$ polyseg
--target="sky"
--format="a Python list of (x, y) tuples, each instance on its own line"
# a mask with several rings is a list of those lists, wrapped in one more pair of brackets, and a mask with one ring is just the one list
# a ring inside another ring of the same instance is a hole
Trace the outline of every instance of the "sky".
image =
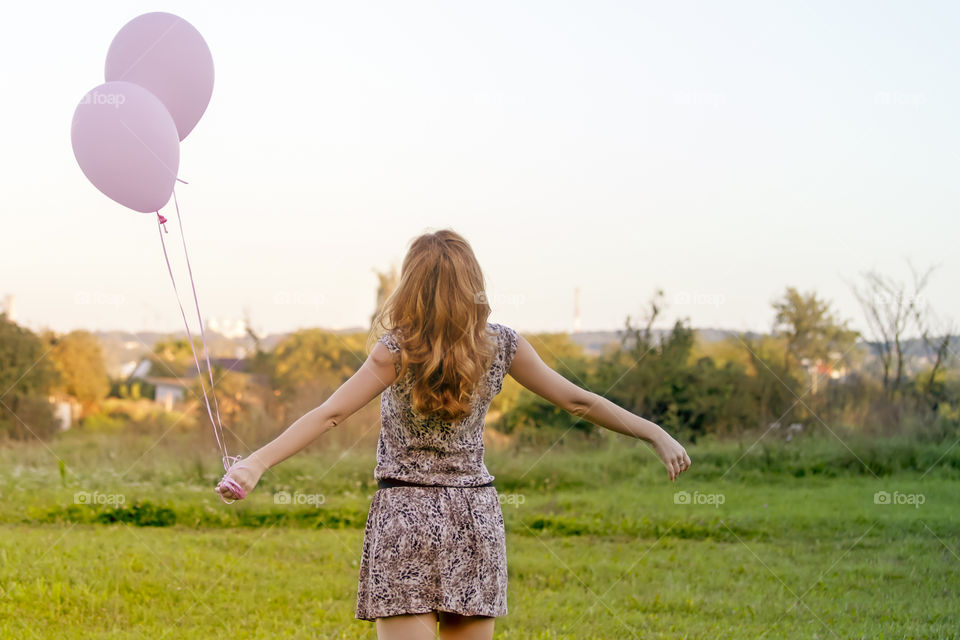
[[(940, 317), (960, 319), (958, 233), (960, 119), (958, 5), (945, 2), (528, 2), (127, 2), (26, 2), (7, 7), (0, 28), (3, 140), (0, 150), (0, 294), (14, 294), (17, 320), (30, 328), (177, 331), (183, 327), (157, 236), (155, 217), (125, 209), (97, 191), (83, 176), (70, 149), (70, 119), (81, 96), (103, 81), (104, 58), (115, 32), (137, 15), (158, 9), (179, 15), (203, 33), (213, 55), (217, 78), (208, 111), (181, 145), (179, 198), (203, 317), (225, 321), (248, 317), (262, 333), (365, 325), (375, 307), (376, 271), (400, 265), (410, 241), (420, 233), (450, 227), (470, 240), (486, 276), (492, 319), (523, 331), (568, 331), (573, 328), (574, 289), (579, 288), (582, 330), (611, 330), (642, 317), (652, 292), (663, 289), (667, 306), (659, 326), (687, 317), (693, 326), (765, 331), (774, 319), (771, 304), (789, 286), (818, 293), (857, 329), (866, 327), (851, 286), (870, 268), (900, 279), (909, 279), (908, 260), (920, 268), (937, 265), (925, 297)], [(168, 236), (181, 293), (190, 290), (174, 226)]]

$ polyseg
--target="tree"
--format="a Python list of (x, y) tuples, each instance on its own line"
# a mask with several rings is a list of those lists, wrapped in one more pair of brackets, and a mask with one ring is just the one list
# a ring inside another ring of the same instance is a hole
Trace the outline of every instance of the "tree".
[[(590, 434), (593, 430), (593, 424), (573, 418), (569, 414), (527, 390), (509, 376), (504, 381), (502, 390), (491, 402), (490, 413), (501, 417), (495, 422), (495, 428), (502, 432), (520, 436), (523, 440), (535, 438), (534, 431), (546, 431), (543, 427), (553, 427), (565, 430), (572, 427), (583, 433)], [(541, 333), (524, 335), (546, 364), (571, 381), (581, 386), (585, 385), (590, 373), (588, 360), (584, 355), (582, 346), (572, 340), (568, 333)], [(543, 439), (548, 439), (555, 435), (552, 429)]]
[(935, 267), (919, 273), (908, 260), (912, 280), (909, 284), (872, 270), (862, 274), (863, 286), (851, 285), (864, 313), (874, 339), (872, 346), (881, 364), (883, 386), (890, 399), (902, 389), (905, 363), (904, 342), (906, 333), (913, 324), (922, 305), (923, 292)]
[(801, 401), (806, 391), (786, 363), (785, 339), (767, 335), (753, 336), (741, 331), (738, 335), (738, 341), (749, 357), (750, 363), (746, 370), (749, 381), (743, 388), (744, 392), (752, 397), (755, 407), (754, 412), (758, 419), (753, 422), (769, 427), (771, 422), (779, 422), (786, 419), (793, 411), (798, 418), (809, 417)]
[[(149, 375), (181, 378), (186, 377), (188, 371), (192, 368), (196, 368), (194, 349), (198, 360), (203, 360), (203, 345), (200, 337), (193, 337), (193, 344), (194, 350), (191, 349), (191, 342), (184, 338), (172, 338), (154, 343), (153, 352), (146, 357), (152, 362)], [(205, 371), (205, 362), (201, 366), (201, 371)]]
[(654, 340), (652, 326), (661, 311), (663, 292), (658, 290), (649, 302), (649, 312), (642, 326), (633, 326), (629, 317), (619, 349), (605, 354), (599, 358), (592, 386), (614, 403), (656, 422), (671, 433), (678, 433), (692, 441), (707, 433), (737, 431), (756, 422), (755, 402), (750, 391), (750, 382), (742, 365), (731, 361), (719, 369), (711, 358), (692, 359), (696, 332), (683, 320), (677, 320), (671, 330)]
[(57, 381), (57, 372), (51, 361), (47, 359), (47, 348), (37, 335), (9, 320), (5, 314), (0, 314), (0, 432), (18, 439), (27, 439), (33, 437), (44, 437), (53, 434), (57, 427), (47, 398), (53, 386)]
[(859, 334), (848, 327), (848, 321), (837, 318), (828, 301), (819, 299), (815, 292), (800, 293), (795, 287), (787, 287), (783, 296), (772, 303), (776, 313), (773, 328), (774, 337), (783, 337), (785, 344), (784, 362), (787, 369), (797, 366), (805, 359), (815, 362), (830, 362), (835, 351), (845, 355), (854, 344)]
[(375, 271), (378, 281), (375, 310), (371, 317), (370, 322), (371, 329), (373, 329), (377, 318), (382, 308), (384, 303), (396, 288), (399, 282), (399, 275), (395, 266), (392, 266), (388, 272)]
[(937, 387), (938, 374), (950, 363), (952, 353), (950, 347), (957, 330), (955, 323), (951, 320), (939, 320), (930, 305), (921, 303), (917, 305), (915, 312), (915, 322), (927, 351), (932, 354), (933, 362), (925, 383), (917, 386), (923, 389), (931, 407), (936, 409), (939, 395)]
[[(154, 345), (153, 354), (164, 360), (173, 361), (192, 361), (194, 352), (191, 348), (191, 343), (185, 338), (172, 338), (165, 341), (159, 341)], [(199, 337), (194, 337), (193, 342), (194, 348), (198, 354), (202, 353), (202, 342)]]
[(568, 370), (575, 378), (583, 376), (584, 353), (581, 345), (573, 341), (568, 333), (539, 333), (525, 336), (547, 365), (558, 370)]
[(59, 382), (54, 389), (74, 397), (87, 408), (92, 408), (107, 396), (110, 389), (110, 385), (99, 340), (92, 334), (86, 331), (77, 330), (60, 337), (51, 337), (50, 358), (59, 372)]
[(289, 335), (278, 344), (270, 355), (268, 366), (270, 382), (281, 405), (281, 420), (285, 420), (287, 411), (300, 411), (301, 406), (315, 403), (318, 398), (328, 394), (357, 371), (367, 357), (364, 346), (367, 333), (340, 335), (320, 329), (304, 329)]

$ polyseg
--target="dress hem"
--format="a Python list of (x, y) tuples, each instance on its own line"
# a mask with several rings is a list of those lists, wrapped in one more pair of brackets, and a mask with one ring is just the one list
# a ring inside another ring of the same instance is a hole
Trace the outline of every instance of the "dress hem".
[(360, 615), (360, 612), (355, 612), (354, 618), (358, 620), (374, 621), (378, 618), (395, 616), (400, 615), (415, 615), (424, 613), (439, 612), (444, 612), (455, 613), (459, 615), (466, 616), (501, 617), (508, 615), (506, 610), (502, 613), (489, 613), (460, 609), (433, 607), (432, 608), (420, 609), (415, 608), (401, 609), (375, 614)]

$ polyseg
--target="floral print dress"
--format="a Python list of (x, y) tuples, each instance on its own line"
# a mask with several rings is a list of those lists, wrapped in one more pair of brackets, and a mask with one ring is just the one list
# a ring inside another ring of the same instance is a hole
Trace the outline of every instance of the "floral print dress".
[[(490, 368), (481, 379), (474, 394), (472, 414), (454, 423), (415, 413), (410, 404), (411, 373), (396, 381), (381, 394), (381, 425), (374, 478), (444, 486), (395, 486), (375, 491), (365, 526), (355, 618), (367, 620), (402, 614), (448, 611), (464, 615), (500, 616), (507, 615), (507, 573), (504, 524), (497, 491), (493, 486), (479, 487), (494, 479), (484, 465), (482, 432), (489, 403), (500, 390), (517, 348), (518, 333), (502, 324), (488, 323), (488, 331), (495, 337), (498, 348)], [(389, 332), (380, 339), (390, 351), (399, 355), (400, 347)]]

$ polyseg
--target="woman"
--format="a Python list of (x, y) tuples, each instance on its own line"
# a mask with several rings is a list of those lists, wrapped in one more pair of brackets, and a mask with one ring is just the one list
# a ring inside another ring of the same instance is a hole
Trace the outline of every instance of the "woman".
[(374, 477), (379, 481), (366, 522), (357, 597), (356, 618), (375, 621), (380, 640), (434, 638), (438, 629), (442, 640), (492, 639), (495, 617), (506, 615), (507, 576), (504, 524), (493, 477), (484, 466), (482, 433), (485, 415), (507, 372), (527, 389), (571, 413), (603, 427), (650, 443), (665, 465), (671, 482), (692, 464), (683, 447), (659, 427), (574, 384), (547, 366), (527, 341), (508, 326), (486, 322), (491, 311), (484, 294), (484, 277), (468, 241), (449, 229), (416, 237), (403, 261), (400, 284), (384, 303), (375, 325), (385, 330), (361, 368), (321, 405), (304, 415), (273, 441), (231, 467), (217, 490), (226, 498), (241, 498), (225, 479), (235, 482), (247, 493), (255, 487), (264, 471), (291, 456), (381, 394), (381, 426)]

